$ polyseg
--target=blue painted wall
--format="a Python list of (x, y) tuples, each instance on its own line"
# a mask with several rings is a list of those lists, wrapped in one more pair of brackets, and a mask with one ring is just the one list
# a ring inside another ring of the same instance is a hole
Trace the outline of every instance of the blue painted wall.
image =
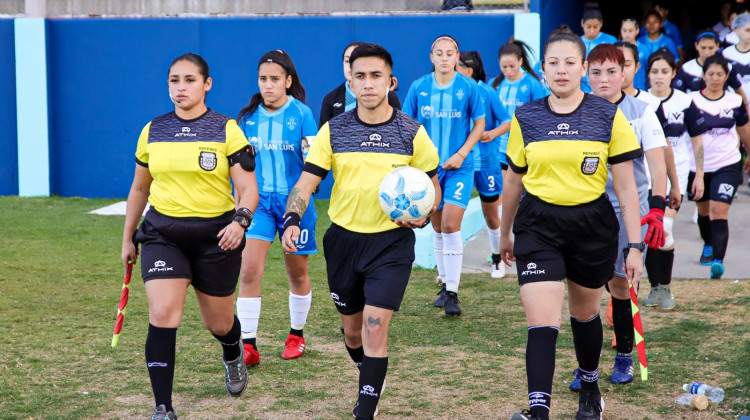
[(582, 30), (580, 22), (582, 17), (584, 0), (530, 0), (530, 12), (539, 13), (541, 17), (541, 45), (543, 46), (550, 32), (562, 24), (568, 24), (575, 33), (582, 34)]
[[(449, 33), (458, 39), (462, 50), (478, 50), (482, 54), (488, 74), (498, 74), (497, 50), (513, 33), (513, 15), (425, 16), (293, 17), (252, 18), (138, 19), (83, 19), (49, 20), (48, 25), (48, 45), (51, 173), (53, 193), (65, 196), (103, 197), (126, 197), (134, 171), (134, 151), (140, 130), (150, 119), (173, 109), (167, 94), (166, 77), (169, 64), (174, 57), (189, 51), (203, 55), (209, 63), (214, 83), (208, 98), (209, 107), (233, 117), (257, 90), (257, 62), (261, 55), (270, 49), (285, 49), (292, 57), (307, 91), (307, 101), (317, 118), (324, 95), (343, 81), (341, 54), (344, 47), (354, 39), (379, 43), (389, 49), (395, 61), (394, 75), (399, 79), (399, 95), (403, 101), (412, 81), (430, 71), (429, 50), (432, 40), (440, 34)], [(329, 194), (330, 182), (329, 178), (321, 190), (321, 198)], [(4, 102), (0, 107), (0, 122), (4, 117)], [(3, 62), (0, 66), (0, 75), (5, 71)], [(0, 54), (5, 44), (0, 43)]]
[(0, 127), (2, 127), (2, 134), (0, 138), (0, 148), (2, 155), (0, 166), (0, 195), (17, 195), (19, 191), (18, 186), (18, 160), (16, 100), (15, 51), (14, 21), (10, 19), (0, 19), (0, 80), (3, 80), (0, 84)]

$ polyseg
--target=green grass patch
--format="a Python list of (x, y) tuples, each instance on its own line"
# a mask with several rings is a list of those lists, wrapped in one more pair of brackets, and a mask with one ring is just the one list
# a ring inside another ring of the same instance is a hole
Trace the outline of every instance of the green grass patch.
[[(114, 200), (0, 197), (2, 242), (0, 249), (0, 398), (0, 419), (55, 419), (146, 418), (154, 405), (143, 355), (149, 315), (139, 269), (135, 272), (124, 330), (117, 351), (109, 348), (124, 269), (119, 259), (123, 217), (89, 215), (85, 212), (110, 204)], [(380, 409), (382, 418), (506, 418), (526, 406), (525, 319), (515, 278), (495, 280), (481, 274), (463, 275), (460, 295), (464, 316), (450, 319), (431, 305), (437, 291), (432, 270), (415, 269), (400, 312), (394, 316), (390, 330), (390, 360), (388, 383)], [(329, 296), (322, 253), (309, 259), (314, 299), (305, 333), (309, 347), (304, 357), (288, 362), (279, 358), (289, 327), (287, 302), (288, 288), (281, 249), (276, 241), (268, 257), (263, 285), (263, 309), (258, 332), (262, 363), (250, 371), (250, 387), (240, 399), (230, 398), (224, 389), (219, 345), (201, 325), (194, 293), (190, 290), (178, 336), (174, 399), (179, 418), (296, 419), (300, 418), (347, 419), (356, 400), (357, 372), (348, 358), (338, 328), (341, 323)], [(750, 411), (750, 332), (747, 327), (750, 287), (746, 281), (735, 284), (695, 280), (673, 282), (679, 306), (671, 313), (642, 307), (649, 359), (649, 380), (641, 383), (636, 367), (636, 380), (628, 386), (614, 386), (608, 382), (615, 354), (609, 347), (612, 331), (606, 327), (600, 379), (607, 406), (606, 419), (691, 418), (696, 414), (673, 403), (682, 383), (698, 380), (726, 387), (727, 400), (713, 405), (700, 418), (735, 418)], [(553, 418), (574, 418), (578, 398), (567, 390), (576, 364), (566, 312), (559, 338), (553, 402)], [(318, 246), (328, 225), (326, 200), (318, 200)]]

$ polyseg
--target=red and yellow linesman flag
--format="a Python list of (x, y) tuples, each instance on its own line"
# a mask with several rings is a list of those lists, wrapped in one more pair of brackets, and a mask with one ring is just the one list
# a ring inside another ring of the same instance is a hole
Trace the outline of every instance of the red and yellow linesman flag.
[(642, 381), (646, 381), (648, 379), (647, 360), (646, 350), (644, 338), (644, 332), (634, 285), (631, 281), (630, 286), (631, 305), (633, 321), (635, 341), (640, 367), (641, 377)]
[(129, 289), (133, 266), (132, 262), (129, 261), (123, 283), (119, 305), (118, 304), (118, 309), (111, 346), (112, 348), (116, 348), (117, 344), (118, 344), (124, 321), (129, 295)]

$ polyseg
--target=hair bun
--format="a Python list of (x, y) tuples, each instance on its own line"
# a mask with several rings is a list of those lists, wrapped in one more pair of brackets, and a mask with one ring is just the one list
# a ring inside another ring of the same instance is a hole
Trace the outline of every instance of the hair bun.
[(584, 10), (599, 10), (600, 8), (598, 2), (586, 2), (584, 5)]

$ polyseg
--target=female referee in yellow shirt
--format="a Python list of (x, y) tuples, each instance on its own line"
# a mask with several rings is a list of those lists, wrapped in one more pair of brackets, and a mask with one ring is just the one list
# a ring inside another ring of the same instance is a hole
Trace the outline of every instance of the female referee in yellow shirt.
[[(171, 399), (175, 362), (176, 331), (181, 321), (188, 285), (193, 285), (204, 325), (222, 345), (226, 388), (230, 395), (239, 396), (247, 385), (247, 370), (242, 354), (239, 320), (233, 315), (234, 294), (240, 269), (245, 233), (258, 203), (258, 194), (254, 171), (254, 152), (235, 120), (207, 108), (205, 98), (212, 85), (208, 65), (202, 57), (189, 53), (176, 58), (170, 66), (168, 74), (169, 95), (175, 106), (173, 111), (153, 119), (142, 131), (137, 145), (135, 175), (128, 198), (121, 257), (124, 264), (135, 263), (138, 254), (137, 245), (141, 245), (141, 270), (149, 305), (149, 328), (145, 348), (145, 355), (156, 405), (151, 420), (176, 419)], [(230, 181), (230, 176), (241, 198), (236, 211)], [(147, 201), (152, 205), (142, 224), (135, 230)]]
[[(628, 280), (638, 281), (642, 272), (640, 224), (638, 195), (633, 174), (632, 159), (641, 156), (642, 151), (633, 131), (617, 105), (581, 91), (580, 84), (587, 67), (584, 43), (575, 34), (555, 34), (546, 41), (543, 51), (543, 69), (552, 94), (546, 98), (533, 101), (516, 110), (512, 121), (507, 156), (510, 169), (505, 176), (504, 204), (502, 221), (501, 254), (505, 262), (516, 261), (522, 302), (526, 313), (528, 332), (526, 357), (529, 409), (515, 414), (511, 420), (548, 419), (555, 362), (555, 351), (565, 292), (563, 280), (567, 279), (572, 333), (582, 381), (577, 420), (600, 419), (604, 404), (598, 386), (598, 365), (602, 342), (602, 325), (599, 316), (603, 287), (612, 277), (617, 254), (619, 225), (613, 208), (604, 191), (608, 176), (607, 165), (611, 165), (615, 188), (627, 232), (629, 253), (624, 264)], [(515, 242), (510, 233), (512, 223)], [(526, 194), (520, 199), (525, 186)]]

